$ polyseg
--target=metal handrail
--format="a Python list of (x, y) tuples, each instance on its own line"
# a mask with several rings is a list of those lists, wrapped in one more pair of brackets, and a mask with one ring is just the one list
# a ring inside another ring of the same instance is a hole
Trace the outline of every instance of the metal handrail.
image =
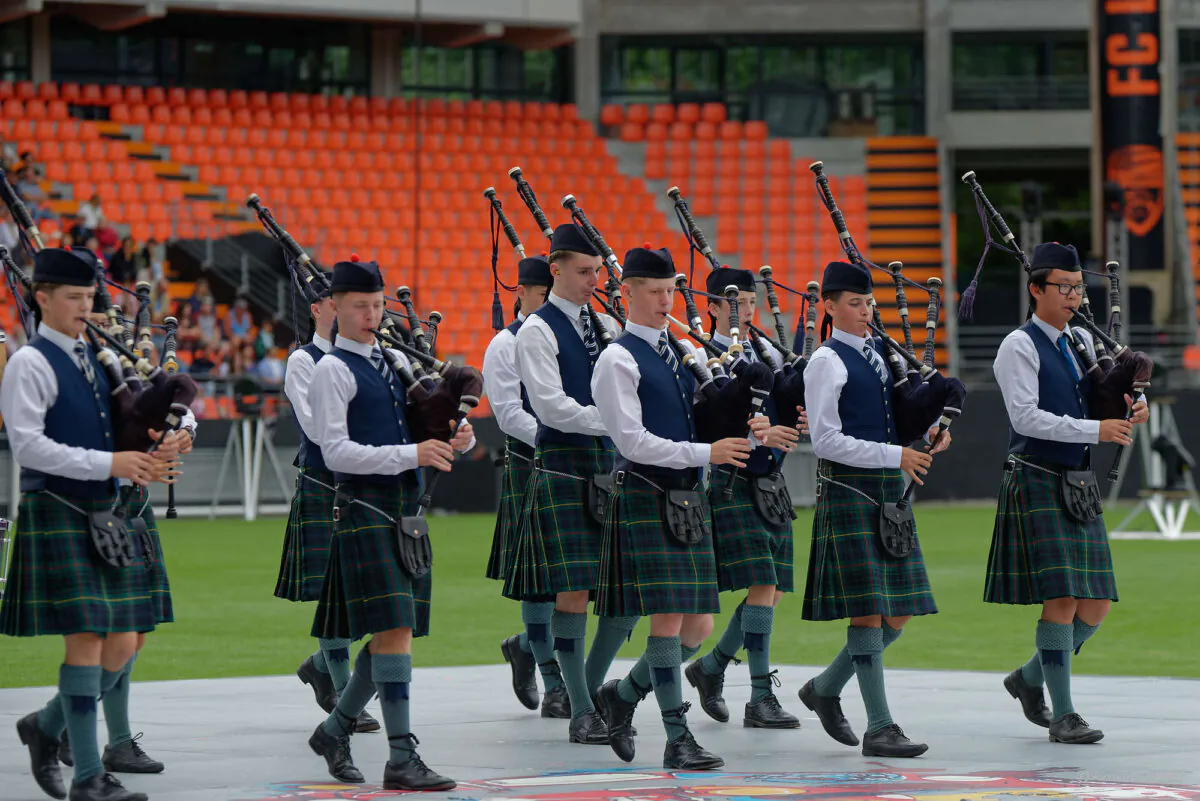
[(1089, 80), (1087, 75), (1060, 75), (1050, 76), (1028, 75), (983, 77), (954, 77), (952, 85), (952, 109), (957, 111), (1020, 110), (1085, 110), (1090, 107)]

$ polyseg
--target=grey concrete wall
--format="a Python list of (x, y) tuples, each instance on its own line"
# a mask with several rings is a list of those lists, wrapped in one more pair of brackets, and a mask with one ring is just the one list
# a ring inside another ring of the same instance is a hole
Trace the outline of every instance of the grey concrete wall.
[(1092, 120), (1090, 111), (1015, 111), (985, 112), (953, 112), (945, 116), (941, 134), (948, 147), (977, 149), (1090, 148), (1092, 143)]
[(1088, 0), (1005, 0), (1001, 3), (994, 0), (954, 0), (948, 3), (950, 28), (957, 31), (1013, 31), (1086, 30), (1090, 23)]
[(922, 4), (919, 0), (603, 0), (599, 28), (601, 34), (639, 34), (652, 32), (678, 34), (715, 33), (805, 33), (832, 31), (861, 33), (888, 31), (920, 31), (923, 23)]

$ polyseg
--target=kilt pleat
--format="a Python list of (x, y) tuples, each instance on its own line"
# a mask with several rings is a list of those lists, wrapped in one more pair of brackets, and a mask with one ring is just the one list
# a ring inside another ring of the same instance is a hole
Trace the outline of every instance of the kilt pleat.
[[(87, 528), (86, 517), (43, 492), (22, 494), (7, 586), (0, 608), (0, 633), (12, 636), (34, 636), (94, 633), (151, 632), (155, 627), (155, 609), (151, 599), (150, 576), (143, 561), (140, 537), (133, 537), (138, 559), (130, 568), (114, 568), (105, 563), (95, 554)], [(73, 505), (87, 512), (111, 509), (113, 502), (69, 498)]]
[(514, 553), (517, 542), (517, 531), (521, 516), (524, 499), (532, 471), (532, 449), (513, 437), (507, 437), (505, 461), (502, 482), (502, 493), (493, 535), (492, 545), (485, 574), (488, 579), (503, 580)]
[(741, 474), (735, 479), (731, 498), (724, 497), (729, 475), (724, 471), (717, 471), (714, 475), (708, 494), (713, 516), (714, 544), (719, 591), (723, 592), (747, 589), (753, 586), (775, 586), (780, 592), (794, 591), (794, 572), (793, 533), (791, 525), (776, 528), (769, 525), (755, 509), (752, 496), (751, 477)]
[[(1013, 469), (1005, 471), (1001, 485), (986, 576), (984, 598), (986, 602), (1008, 604), (1040, 604), (1047, 600), (1061, 597), (1118, 600), (1110, 548), (1104, 520), (1100, 517), (1088, 524), (1081, 524), (1068, 517), (1062, 507), (1058, 476), (1018, 464)], [(1060, 467), (1036, 458), (1020, 455), (1025, 461), (1057, 471)]]
[(327, 568), (333, 532), (332, 508), (335, 492), (331, 489), (336, 481), (330, 471), (308, 467), (300, 469), (290, 509), (277, 582), (274, 595), (290, 601), (314, 601), (319, 599)]
[(174, 622), (173, 605), (169, 581), (160, 537), (153, 508), (150, 504), (148, 491), (142, 487), (134, 486), (127, 505), (127, 514), (130, 519), (140, 515), (146, 524), (153, 551), (149, 579), (150, 596), (157, 624)]
[(692, 546), (678, 544), (667, 531), (664, 508), (665, 498), (659, 491), (627, 475), (625, 483), (617, 487), (610, 498), (603, 534), (604, 540), (594, 610), (600, 616), (645, 616), (657, 614), (706, 614), (719, 612), (716, 565), (711, 535)]
[(343, 497), (339, 518), (335, 523), (327, 569), (312, 628), (312, 637), (356, 640), (371, 634), (401, 628), (411, 628), (415, 638), (429, 633), (432, 571), (414, 582), (401, 568), (396, 526), (381, 514), (358, 503), (350, 503), (348, 498), (355, 498), (373, 506), (398, 520), (401, 515), (416, 513), (419, 490), (408, 482), (402, 488), (362, 482), (351, 485), (338, 485)]
[(523, 505), (512, 560), (505, 576), (504, 596), (517, 600), (547, 600), (561, 592), (594, 590), (597, 580), (603, 527), (592, 518), (586, 507), (588, 484), (593, 474), (612, 472), (614, 455), (613, 449), (597, 438), (587, 447), (577, 447), (545, 442), (536, 449), (537, 464), (530, 478)]
[[(833, 620), (872, 615), (899, 616), (932, 614), (937, 612), (919, 544), (907, 558), (897, 559), (885, 555), (878, 544), (879, 507), (850, 489), (819, 480), (819, 495), (814, 521), (802, 617), (807, 620)], [(875, 469), (855, 468), (823, 461), (818, 474), (853, 487), (876, 501), (895, 504), (903, 494), (906, 485), (899, 469)]]

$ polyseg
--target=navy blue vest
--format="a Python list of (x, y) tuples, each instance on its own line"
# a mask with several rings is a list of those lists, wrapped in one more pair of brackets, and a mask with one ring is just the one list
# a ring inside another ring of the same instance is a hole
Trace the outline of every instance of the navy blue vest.
[(875, 339), (870, 340), (885, 367), (886, 382), (881, 383), (878, 375), (863, 355), (853, 347), (831, 337), (822, 345), (832, 349), (841, 359), (847, 371), (847, 382), (840, 393), (838, 409), (844, 435), (866, 441), (897, 444), (897, 439), (892, 407), (893, 378)]
[[(1030, 336), (1037, 350), (1040, 362), (1038, 375), (1039, 391), (1038, 408), (1051, 414), (1085, 420), (1089, 415), (1088, 402), (1090, 379), (1085, 375), (1078, 382), (1061, 349), (1031, 320), (1019, 328)], [(1023, 436), (1017, 433), (1010, 425), (1009, 453), (1022, 453), (1043, 458), (1070, 468), (1081, 467), (1087, 463), (1089, 450), (1087, 445), (1052, 441)]]
[[(760, 445), (753, 450), (749, 458), (744, 473), (756, 475), (765, 475), (777, 470), (783, 454), (780, 450), (766, 447)], [(763, 411), (773, 425), (779, 422), (778, 409), (773, 392), (763, 404)], [(723, 351), (727, 348), (714, 340), (713, 344)], [(753, 353), (753, 360), (758, 361), (758, 353)], [(746, 352), (750, 353), (750, 346), (746, 346)], [(773, 368), (773, 363), (767, 365)]]
[[(375, 446), (411, 444), (406, 419), (406, 390), (390, 369), (386, 380), (377, 370), (369, 359), (347, 350), (335, 347), (328, 355), (342, 360), (352, 372), (356, 382), (356, 392), (347, 409), (348, 434), (351, 441), (364, 445)], [(362, 475), (335, 473), (336, 481), (358, 480), (391, 485), (410, 480), (416, 480), (416, 470), (397, 475)]]
[[(613, 342), (627, 349), (637, 364), (640, 375), (638, 395), (642, 410), (642, 422), (651, 434), (676, 442), (696, 442), (696, 431), (693, 413), (694, 377), (682, 365), (673, 372), (654, 347), (634, 334), (626, 333)], [(689, 487), (699, 480), (696, 468), (672, 469), (659, 466), (633, 463), (620, 454), (614, 464), (616, 470), (631, 470), (653, 480), (657, 478), (673, 481), (673, 488)]]
[[(548, 302), (532, 313), (539, 316), (549, 326), (557, 341), (558, 349), (557, 360), (564, 393), (582, 406), (594, 405), (590, 386), (595, 360), (588, 352), (573, 322), (556, 306)], [(590, 446), (594, 438), (587, 434), (563, 432), (545, 425), (539, 420), (536, 441), (539, 445), (544, 441), (583, 447)]]
[[(95, 390), (88, 382), (75, 358), (47, 339), (37, 336), (27, 344), (42, 353), (55, 373), (58, 391), (55, 403), (46, 411), (44, 435), (56, 442), (70, 446), (109, 452), (115, 451), (110, 400), (111, 389), (105, 370), (101, 368), (90, 347), (87, 352), (97, 383)], [(20, 480), (21, 492), (30, 492), (43, 489), (74, 498), (98, 500), (112, 498), (118, 489), (115, 480), (81, 481), (22, 468)]]
[[(319, 445), (313, 442), (307, 437), (297, 421), (297, 427), (300, 431), (300, 445), (294, 466), (312, 469), (327, 470)], [(312, 359), (315, 365), (326, 354), (314, 343), (309, 343), (301, 347)]]

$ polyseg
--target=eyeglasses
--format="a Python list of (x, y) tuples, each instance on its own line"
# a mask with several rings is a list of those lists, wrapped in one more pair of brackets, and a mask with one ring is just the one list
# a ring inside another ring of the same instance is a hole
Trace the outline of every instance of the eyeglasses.
[(1072, 284), (1053, 282), (1045, 282), (1045, 285), (1058, 287), (1058, 293), (1062, 296), (1067, 297), (1073, 294), (1082, 296), (1084, 291), (1084, 284)]

